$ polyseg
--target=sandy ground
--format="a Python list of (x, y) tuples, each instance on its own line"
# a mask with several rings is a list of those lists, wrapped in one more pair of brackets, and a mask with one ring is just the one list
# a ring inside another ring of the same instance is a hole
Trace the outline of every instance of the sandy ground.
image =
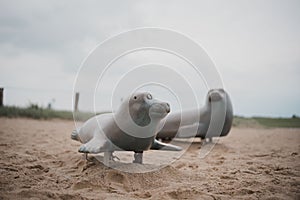
[[(91, 161), (86, 161), (77, 150), (80, 144), (70, 139), (70, 134), (74, 127), (73, 121), (53, 120), (48, 121), (42, 120), (0, 118), (0, 199), (139, 199), (270, 199), (300, 199), (300, 129), (234, 128), (228, 136), (220, 139), (211, 152), (203, 159), (199, 158), (200, 143), (197, 139), (182, 157), (170, 165), (159, 170), (146, 173), (130, 173), (108, 168), (92, 156)], [(147, 165), (131, 164), (125, 164), (128, 169), (142, 170), (148, 167), (158, 166), (150, 163), (159, 163), (163, 155), (173, 157), (168, 152), (156, 151)], [(114, 164), (123, 166), (120, 162)]]

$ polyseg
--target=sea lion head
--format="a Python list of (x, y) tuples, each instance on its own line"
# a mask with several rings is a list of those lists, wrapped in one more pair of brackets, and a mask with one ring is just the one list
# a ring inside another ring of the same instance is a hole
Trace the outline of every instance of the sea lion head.
[(216, 102), (221, 100), (225, 97), (226, 93), (225, 93), (224, 89), (220, 88), (222, 89), (213, 89), (209, 90), (209, 91), (206, 98), (207, 103), (211, 104), (212, 102)]
[[(231, 128), (233, 120), (233, 109), (231, 100), (228, 94), (224, 89), (220, 88), (221, 89), (213, 89), (209, 90), (209, 91), (206, 98), (206, 107), (209, 112), (214, 112), (211, 110), (214, 110), (215, 114), (211, 113), (213, 119), (213, 116), (215, 119), (223, 115), (224, 113), (224, 125), (221, 134), (217, 136), (224, 136), (228, 134)], [(214, 109), (211, 108), (214, 107)]]
[(162, 119), (170, 112), (170, 108), (169, 104), (153, 98), (153, 97), (150, 93), (146, 92), (138, 92), (140, 93), (135, 93), (130, 97), (129, 102), (129, 112), (132, 119), (137, 125), (142, 126), (146, 126), (150, 124), (152, 119), (153, 120), (158, 120)]

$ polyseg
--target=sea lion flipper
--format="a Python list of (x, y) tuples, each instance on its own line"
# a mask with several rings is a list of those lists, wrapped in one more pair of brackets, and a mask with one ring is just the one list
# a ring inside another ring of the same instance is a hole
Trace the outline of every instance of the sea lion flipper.
[(80, 141), (79, 132), (75, 129), (74, 129), (71, 134), (71, 139), (73, 140)]
[(174, 151), (181, 151), (182, 149), (181, 147), (170, 144), (167, 144), (159, 141), (155, 139), (150, 149), (155, 150), (159, 150)]
[(102, 152), (104, 146), (106, 142), (106, 141), (99, 139), (101, 138), (95, 137), (88, 142), (80, 146), (80, 147), (78, 151), (82, 153), (98, 153)]

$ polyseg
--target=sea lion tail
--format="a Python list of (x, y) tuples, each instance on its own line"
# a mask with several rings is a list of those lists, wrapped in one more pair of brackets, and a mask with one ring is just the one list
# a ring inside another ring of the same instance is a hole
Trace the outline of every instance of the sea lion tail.
[(74, 130), (73, 130), (71, 135), (71, 139), (78, 141), (80, 141), (78, 133), (76, 129)]

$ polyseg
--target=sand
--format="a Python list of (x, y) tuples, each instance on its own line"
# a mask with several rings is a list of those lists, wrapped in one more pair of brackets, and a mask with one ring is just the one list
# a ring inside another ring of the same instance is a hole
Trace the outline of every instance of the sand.
[[(260, 127), (256, 128), (234, 128), (227, 137), (221, 138), (210, 153), (203, 159), (199, 158), (200, 140), (196, 140), (182, 157), (164, 168), (146, 173), (129, 173), (109, 168), (105, 166), (94, 157), (90, 157), (91, 161), (87, 161), (77, 151), (80, 144), (70, 139), (70, 134), (74, 127), (73, 121), (57, 120), (41, 120), (0, 118), (0, 199), (139, 199), (271, 199), (300, 199), (300, 129), (265, 129)], [(155, 156), (151, 156), (151, 161), (145, 157), (146, 165), (116, 162), (115, 165), (120, 165), (125, 169), (144, 170), (158, 165), (162, 155), (166, 157), (173, 155), (166, 152), (159, 151), (148, 153)], [(131, 159), (131, 153), (124, 155)]]

